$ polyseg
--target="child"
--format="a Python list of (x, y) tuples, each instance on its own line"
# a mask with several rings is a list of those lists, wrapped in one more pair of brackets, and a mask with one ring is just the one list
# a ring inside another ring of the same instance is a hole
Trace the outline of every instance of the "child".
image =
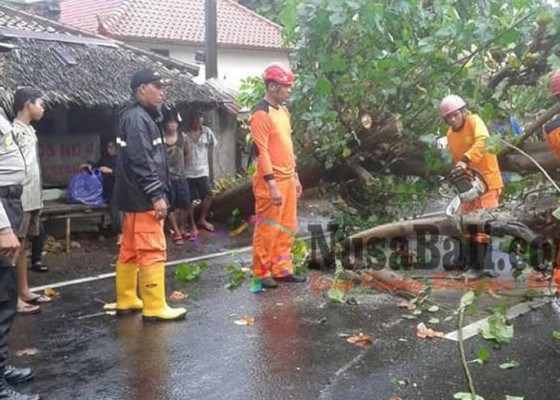
[(27, 276), (27, 238), (33, 238), (39, 236), (41, 210), (43, 207), (41, 173), (38, 152), (38, 142), (35, 130), (30, 123), (41, 120), (44, 113), (43, 94), (39, 89), (24, 87), (17, 90), (14, 96), (14, 110), (16, 117), (13, 123), (14, 138), (18, 143), (26, 161), (26, 173), (21, 200), (24, 213), (18, 234), (22, 246), (17, 260), (18, 282), (18, 299), (17, 312), (21, 314), (32, 314), (40, 311), (39, 306), (28, 303), (46, 303), (52, 301), (48, 296), (32, 293), (29, 288)]
[(173, 241), (176, 245), (180, 245), (184, 243), (183, 239), (190, 239), (190, 234), (182, 230), (181, 223), (182, 219), (178, 214), (181, 209), (187, 212), (190, 206), (190, 199), (189, 190), (185, 176), (184, 143), (182, 134), (178, 130), (179, 124), (176, 115), (169, 115), (164, 122), (166, 146), (168, 160), (170, 184), (171, 192), (169, 197), (170, 205), (170, 210), (168, 219), (173, 231)]

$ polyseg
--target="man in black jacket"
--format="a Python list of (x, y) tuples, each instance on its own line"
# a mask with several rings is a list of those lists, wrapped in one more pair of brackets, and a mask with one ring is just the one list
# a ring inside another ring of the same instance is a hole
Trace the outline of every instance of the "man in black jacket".
[[(162, 79), (158, 73), (148, 69), (136, 71), (132, 77), (130, 85), (133, 92), (133, 99), (127, 102), (120, 110), (120, 135), (116, 141), (121, 147), (117, 157), (115, 190), (114, 195), (120, 210), (124, 212), (123, 239), (116, 268), (117, 313), (121, 314), (129, 311), (142, 310), (143, 319), (160, 320), (173, 320), (186, 317), (186, 308), (170, 308), (166, 303), (165, 290), (165, 279), (166, 243), (163, 227), (167, 214), (168, 205), (167, 194), (169, 187), (168, 171), (160, 108), (163, 100)], [(137, 280), (140, 284), (140, 299), (137, 295)]]

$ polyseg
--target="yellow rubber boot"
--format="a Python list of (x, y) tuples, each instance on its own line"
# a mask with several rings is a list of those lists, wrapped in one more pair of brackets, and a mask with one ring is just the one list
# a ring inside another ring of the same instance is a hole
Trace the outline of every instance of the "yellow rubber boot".
[(116, 283), (117, 299), (116, 308), (117, 314), (125, 314), (129, 312), (142, 310), (144, 304), (137, 294), (138, 268), (136, 264), (131, 264), (117, 263), (116, 268)]
[(157, 264), (152, 266), (140, 269), (139, 273), (140, 289), (140, 294), (144, 302), (144, 306), (142, 315), (145, 320), (175, 320), (185, 318), (187, 311), (185, 308), (170, 308), (166, 302), (165, 291), (165, 275), (164, 264)]

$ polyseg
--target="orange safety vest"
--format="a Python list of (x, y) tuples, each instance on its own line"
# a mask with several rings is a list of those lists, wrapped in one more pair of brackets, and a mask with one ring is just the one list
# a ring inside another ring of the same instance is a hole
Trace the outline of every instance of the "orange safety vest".
[(266, 180), (274, 178), (279, 179), (293, 177), (295, 172), (295, 158), (293, 149), (292, 134), (290, 120), (290, 115), (286, 107), (282, 106), (275, 107), (263, 100), (253, 111), (250, 121), (250, 127), (257, 160), (255, 179), (264, 179)]
[(558, 158), (560, 158), (560, 119), (556, 119), (544, 125), (544, 130), (546, 137), (547, 141), (551, 148)]
[(455, 131), (450, 127), (447, 133), (448, 144), (451, 155), (455, 163), (464, 159), (466, 159), (468, 166), (477, 169), (483, 176), (489, 190), (503, 188), (503, 182), (496, 154), (487, 154), (485, 148), (485, 143), (489, 135), (487, 128), (481, 118), (475, 114), (468, 114), (463, 126), (459, 131)]

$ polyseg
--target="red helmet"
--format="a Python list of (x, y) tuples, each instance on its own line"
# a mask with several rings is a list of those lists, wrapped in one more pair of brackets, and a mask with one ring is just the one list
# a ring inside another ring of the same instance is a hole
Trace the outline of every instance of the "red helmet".
[(444, 118), (453, 113), (465, 107), (466, 107), (466, 103), (460, 96), (456, 95), (449, 95), (444, 98), (441, 102), (440, 107), (440, 113)]
[(263, 74), (263, 78), (265, 82), (269, 81), (273, 81), (280, 84), (285, 85), (292, 85), (294, 82), (294, 74), (288, 66), (283, 63), (279, 62), (275, 62), (268, 65), (265, 69)]
[(558, 69), (553, 72), (550, 82), (550, 88), (551, 94), (554, 98), (555, 97), (559, 94), (560, 94), (560, 69)]

